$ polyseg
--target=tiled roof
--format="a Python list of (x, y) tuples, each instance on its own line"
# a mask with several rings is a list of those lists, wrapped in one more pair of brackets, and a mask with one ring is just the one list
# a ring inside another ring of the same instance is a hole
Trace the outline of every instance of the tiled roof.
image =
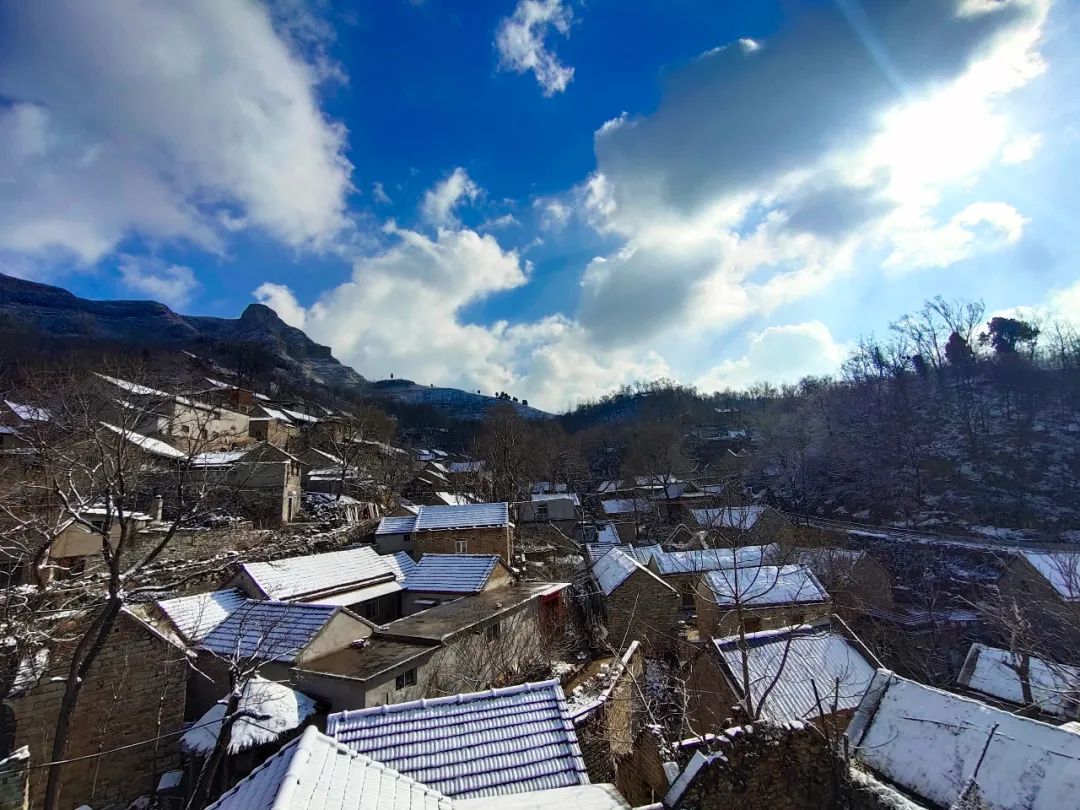
[(621, 542), (615, 526), (611, 523), (602, 523), (597, 526), (597, 534), (596, 543), (615, 545)]
[(1080, 601), (1080, 552), (1050, 552), (1022, 551), (1022, 556), (1042, 575), (1065, 601)]
[(410, 515), (406, 516), (392, 516), (382, 518), (375, 532), (376, 535), (391, 534), (408, 534), (414, 532), (417, 519), (416, 515)]
[(624, 552), (621, 547), (614, 547), (594, 564), (592, 570), (593, 575), (605, 596), (609, 596), (620, 586), (636, 571), (642, 571), (666, 587), (670, 587), (649, 570), (633, 556)]
[(399, 581), (404, 582), (416, 567), (417, 563), (408, 553), (401, 551), (383, 557), (395, 572), (395, 576)]
[(564, 697), (557, 679), (482, 692), (331, 714), (327, 722), (328, 733), (362, 753), (455, 799), (502, 795), (587, 784), (588, 778), (573, 725), (567, 714)]
[(185, 459), (186, 454), (161, 440), (145, 436), (130, 430), (121, 428), (102, 422), (103, 427), (143, 450), (154, 455), (175, 459)]
[[(904, 679), (886, 670), (879, 670), (845, 732), (851, 747), (862, 763), (876, 774), (935, 807), (975, 806), (992, 810), (1052, 810), (1075, 806), (1080, 790), (1080, 733), (992, 708), (983, 703)], [(974, 773), (978, 789), (976, 801), (960, 801)]]
[(20, 419), (24, 421), (47, 422), (51, 421), (51, 415), (49, 411), (42, 407), (13, 402), (5, 399), (6, 406)]
[(447, 797), (353, 750), (309, 726), (300, 737), (283, 748), (219, 798), (208, 810), (451, 810), (452, 804)]
[[(751, 699), (755, 711), (763, 697), (761, 716), (776, 721), (816, 719), (819, 715), (815, 686), (825, 714), (857, 707), (875, 672), (875, 668), (848, 639), (828, 628), (801, 627), (747, 634), (745, 659), (749, 670)], [(743, 655), (737, 636), (714, 642), (741, 692)]]
[(604, 500), (600, 503), (605, 514), (612, 515), (642, 513), (650, 512), (653, 508), (653, 504), (646, 500), (629, 498), (631, 499), (614, 499)]
[(269, 599), (285, 600), (352, 587), (357, 587), (395, 579), (396, 567), (368, 545), (314, 555), (293, 557), (267, 562), (246, 563), (241, 567)]
[(765, 546), (747, 546), (736, 549), (711, 549), (669, 552), (659, 551), (651, 556), (661, 575), (695, 573), (739, 566), (758, 566), (779, 550), (775, 544)]
[(446, 506), (432, 506), (424, 505), (419, 508), (414, 529), (415, 532), (437, 530), (488, 527), (500, 527), (509, 525), (509, 512), (507, 502)]
[(712, 509), (697, 509), (691, 510), (693, 517), (699, 525), (705, 528), (728, 528), (748, 530), (754, 526), (766, 509), (762, 506), (748, 506), (746, 507), (727, 507)]
[(560, 493), (534, 493), (530, 495), (530, 501), (535, 502), (562, 501), (567, 500), (571, 501), (575, 506), (580, 506), (580, 501), (579, 496), (575, 493), (569, 493), (564, 492)]
[(499, 555), (475, 554), (425, 554), (406, 579), (405, 586), (407, 590), (451, 593), (474, 593), (482, 590), (499, 560)]
[(448, 466), (449, 472), (457, 474), (481, 472), (486, 464), (482, 461), (463, 461), (461, 462), (451, 462)]
[(245, 602), (245, 595), (239, 589), (227, 589), (212, 592), (158, 601), (157, 606), (169, 619), (184, 639), (190, 643), (198, 643), (233, 612)]
[[(315, 710), (315, 700), (284, 685), (256, 675), (244, 684), (241, 698), (237, 707), (238, 712), (249, 712), (231, 724), (228, 753), (233, 754), (273, 742), (288, 732), (299, 727)], [(203, 756), (209, 755), (215, 748), (229, 699), (227, 695), (216, 703), (196, 721), (180, 739), (181, 747), (187, 752)]]
[(453, 801), (454, 810), (630, 810), (630, 806), (611, 784), (589, 784), (499, 797), (486, 797)]
[(290, 662), (313, 640), (339, 609), (332, 605), (246, 600), (204, 638), (202, 647), (224, 657), (237, 656), (259, 660)]
[(770, 605), (828, 601), (828, 595), (809, 569), (800, 566), (790, 565), (778, 567), (767, 566), (733, 569), (720, 569), (704, 573), (703, 580), (711, 591), (713, 600), (720, 605), (744, 604), (754, 607)]

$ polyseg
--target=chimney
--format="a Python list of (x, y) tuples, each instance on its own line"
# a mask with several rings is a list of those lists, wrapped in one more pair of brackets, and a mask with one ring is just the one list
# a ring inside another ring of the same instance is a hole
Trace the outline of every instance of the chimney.
[(155, 522), (159, 522), (162, 520), (163, 506), (163, 497), (160, 495), (156, 495), (153, 500), (153, 504), (151, 510), (151, 516)]

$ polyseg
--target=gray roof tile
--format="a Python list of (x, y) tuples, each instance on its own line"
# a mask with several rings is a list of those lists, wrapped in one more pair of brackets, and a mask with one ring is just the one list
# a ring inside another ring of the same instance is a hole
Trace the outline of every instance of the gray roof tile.
[(476, 554), (425, 554), (405, 581), (406, 590), (451, 593), (474, 593), (482, 590), (499, 560), (498, 555)]
[(259, 660), (292, 662), (303, 648), (309, 644), (340, 608), (336, 606), (268, 601), (246, 600), (206, 636), (201, 647), (224, 657), (237, 656)]
[(588, 783), (587, 772), (559, 682), (552, 680), (506, 688), (334, 714), (328, 718), (328, 732), (341, 742), (451, 797), (466, 798), (512, 794)]
[(376, 535), (389, 534), (408, 534), (414, 532), (417, 519), (416, 515), (410, 515), (406, 516), (391, 516), (382, 518), (375, 532)]
[(500, 503), (487, 503), (452, 506), (421, 506), (417, 515), (414, 532), (447, 529), (481, 527), (498, 527), (510, 525), (508, 503)]
[(173, 624), (184, 640), (190, 643), (198, 643), (209, 633), (228, 617), (233, 611), (245, 602), (245, 595), (235, 588), (159, 601), (157, 606)]
[(241, 567), (269, 598), (285, 600), (313, 594), (378, 583), (396, 578), (397, 568), (389, 558), (380, 556), (370, 545), (319, 554), (294, 557), (265, 562), (247, 563)]
[(739, 603), (756, 607), (766, 605), (789, 604), (828, 601), (828, 595), (810, 570), (797, 565), (775, 566), (763, 565), (745, 568), (714, 570), (703, 574), (703, 580), (711, 591), (713, 600), (720, 605), (731, 605)]

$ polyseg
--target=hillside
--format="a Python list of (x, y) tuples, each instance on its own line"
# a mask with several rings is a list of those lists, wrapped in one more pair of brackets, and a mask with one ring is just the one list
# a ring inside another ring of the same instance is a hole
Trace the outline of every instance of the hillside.
[(77, 341), (81, 345), (100, 343), (140, 348), (155, 347), (194, 351), (226, 362), (254, 347), (266, 361), (297, 382), (319, 384), (351, 396), (368, 396), (414, 406), (430, 407), (456, 419), (473, 420), (482, 418), (491, 406), (509, 403), (527, 418), (543, 418), (549, 415), (527, 405), (450, 388), (423, 387), (404, 379), (372, 383), (334, 357), (330, 348), (312, 341), (302, 330), (285, 324), (271, 308), (261, 304), (249, 304), (238, 319), (182, 315), (155, 301), (103, 301), (83, 299), (62, 288), (0, 274), (0, 319), (6, 329), (36, 333), (59, 343)]

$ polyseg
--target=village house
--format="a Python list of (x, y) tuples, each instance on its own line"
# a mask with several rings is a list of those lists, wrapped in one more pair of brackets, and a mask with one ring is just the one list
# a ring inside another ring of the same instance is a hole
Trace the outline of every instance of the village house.
[[(183, 730), (185, 715), (185, 683), (190, 670), (184, 646), (170, 634), (161, 632), (134, 610), (123, 609), (84, 682), (73, 720), (67, 756), (72, 761), (64, 766), (60, 807), (73, 807), (89, 801), (98, 807), (127, 805), (141, 795), (152, 793), (161, 774), (179, 767), (180, 752), (177, 735)], [(25, 661), (5, 701), (5, 744), (14, 749), (26, 746), (30, 754), (29, 797), (31, 807), (42, 806), (48, 769), (33, 765), (48, 761), (65, 685), (63, 681), (70, 651), (63, 641)], [(53, 628), (51, 634), (57, 640), (77, 638), (85, 617), (77, 613)], [(153, 746), (139, 744), (158, 736), (162, 744)], [(97, 752), (116, 749), (109, 757), (96, 757)]]
[(870, 807), (985, 808), (989, 810), (1053, 810), (1075, 806), (1080, 790), (1080, 733), (990, 707), (984, 703), (902, 678), (887, 670), (878, 670), (846, 730), (847, 745), (856, 755), (857, 766), (852, 775), (877, 802)]
[(254, 807), (272, 807), (281, 810), (298, 810), (317, 807), (321, 810), (350, 810), (384, 808), (416, 810), (555, 810), (571, 807), (587, 810), (631, 810), (611, 784), (576, 784), (566, 787), (547, 787), (525, 793), (487, 794), (474, 798), (452, 798), (431, 787), (396, 770), (309, 726), (300, 737), (290, 743), (218, 799), (208, 810), (248, 810)]
[(609, 643), (618, 648), (633, 640), (640, 640), (651, 652), (673, 648), (680, 601), (678, 592), (631, 555), (617, 547), (611, 549), (592, 565), (591, 574), (598, 588)]
[(471, 553), (498, 554), (508, 565), (511, 559), (513, 524), (510, 520), (508, 505), (504, 502), (445, 506), (419, 505), (415, 515), (383, 518), (375, 532), (375, 543), (381, 554), (403, 551), (418, 559), (422, 554), (437, 553)]
[(648, 567), (664, 581), (680, 592), (683, 608), (693, 608), (698, 582), (704, 572), (735, 567), (755, 567), (774, 561), (779, 553), (779, 547), (775, 545), (763, 546), (745, 546), (733, 549), (718, 549), (714, 548), (683, 551), (664, 551), (658, 548), (649, 554)]
[[(327, 719), (327, 733), (339, 742), (454, 799), (517, 795), (542, 790), (587, 785), (590, 781), (559, 681), (552, 680), (496, 689), (332, 714)], [(409, 745), (415, 742), (423, 745), (423, 757), (414, 756)]]
[(274, 526), (290, 522), (297, 517), (301, 506), (301, 466), (296, 457), (268, 443), (260, 443), (244, 449), (202, 453), (191, 459), (191, 467), (223, 486), (231, 493), (231, 500), (238, 512), (248, 517), (261, 526)]
[(767, 506), (756, 505), (752, 506), (731, 506), (689, 510), (693, 525), (700, 528), (717, 532), (723, 536), (747, 545), (755, 544), (776, 543), (786, 547), (793, 539), (795, 534), (794, 526), (788, 518), (774, 508)]
[(249, 412), (249, 436), (254, 440), (265, 442), (286, 450), (289, 444), (301, 436), (301, 429), (292, 418), (282, 410), (258, 401)]
[(266, 562), (252, 562), (243, 564), (232, 586), (243, 591), (251, 598), (344, 606), (355, 614), (378, 624), (394, 620), (403, 616), (402, 595), (410, 572), (416, 568), (416, 563), (403, 552), (393, 555), (379, 555), (370, 545), (319, 554), (293, 557)]
[(738, 632), (741, 621), (743, 631), (749, 633), (806, 623), (830, 615), (832, 611), (828, 594), (809, 569), (794, 565), (778, 566), (762, 565), (758, 567), (719, 569), (705, 573), (700, 579), (695, 594), (695, 606), (699, 634), (703, 638), (730, 636)]
[[(108, 522), (108, 537), (114, 542), (120, 539), (123, 521), (127, 523), (129, 533), (136, 533), (161, 520), (162, 512), (162, 499), (156, 496), (152, 505), (152, 514), (131, 508), (119, 509), (101, 502), (77, 511), (78, 516), (85, 523), (73, 518), (66, 521), (64, 526), (58, 531), (48, 549), (48, 557), (41, 569), (41, 578), (46, 582), (72, 578), (101, 565), (102, 539)], [(30, 571), (25, 573), (24, 581), (31, 581)]]
[(717, 504), (724, 496), (726, 488), (724, 484), (686, 481), (676, 481), (665, 485), (658, 490), (653, 490), (651, 498), (655, 500), (660, 511), (661, 519), (670, 524), (678, 523), (690, 517), (692, 510), (704, 508), (717, 508)]
[(956, 682), (957, 687), (964, 692), (1006, 710), (1051, 722), (1062, 723), (1080, 719), (1080, 667), (1066, 665), (1025, 654), (974, 643), (971, 647)]
[(658, 511), (653, 501), (638, 497), (632, 498), (611, 498), (600, 501), (601, 509), (608, 524), (614, 527), (621, 543), (630, 543), (637, 542), (640, 534), (645, 534), (648, 527), (656, 523)]
[[(513, 573), (497, 554), (426, 554), (409, 568), (405, 582), (405, 591), (402, 595), (404, 616), (439, 605), (445, 602), (512, 584)], [(402, 551), (397, 555), (411, 561)]]
[(886, 568), (875, 558), (866, 551), (832, 547), (796, 548), (791, 555), (794, 561), (809, 568), (826, 589), (833, 603), (834, 609), (840, 616), (847, 620), (873, 609), (888, 611), (894, 609), (891, 578)]
[(1074, 646), (1080, 642), (1080, 553), (1073, 551), (1041, 551), (1025, 550), (1014, 552), (1010, 557), (997, 582), (997, 594), (1004, 603), (1014, 605), (1030, 622), (1035, 632), (1048, 643), (1060, 643), (1062, 639), (1068, 639)]
[(581, 506), (579, 497), (573, 493), (549, 493), (547, 494), (531, 494), (530, 500), (516, 503), (518, 524), (552, 524), (565, 532), (573, 531), (581, 519)]
[(761, 718), (777, 722), (800, 721), (829, 724), (831, 728), (843, 727), (861, 699), (879, 665), (873, 655), (841, 621), (824, 619), (813, 624), (787, 627), (747, 634), (704, 640), (703, 648), (692, 661), (687, 687), (689, 698), (688, 715), (699, 734), (712, 733), (736, 724)]
[(336, 710), (356, 709), (432, 697), (454, 691), (467, 682), (483, 689), (512, 674), (521, 665), (548, 655), (547, 642), (564, 624), (563, 592), (568, 583), (522, 583), (505, 585), (448, 601), (377, 628), (373, 635), (297, 667), (294, 681), (303, 692), (316, 696)]

